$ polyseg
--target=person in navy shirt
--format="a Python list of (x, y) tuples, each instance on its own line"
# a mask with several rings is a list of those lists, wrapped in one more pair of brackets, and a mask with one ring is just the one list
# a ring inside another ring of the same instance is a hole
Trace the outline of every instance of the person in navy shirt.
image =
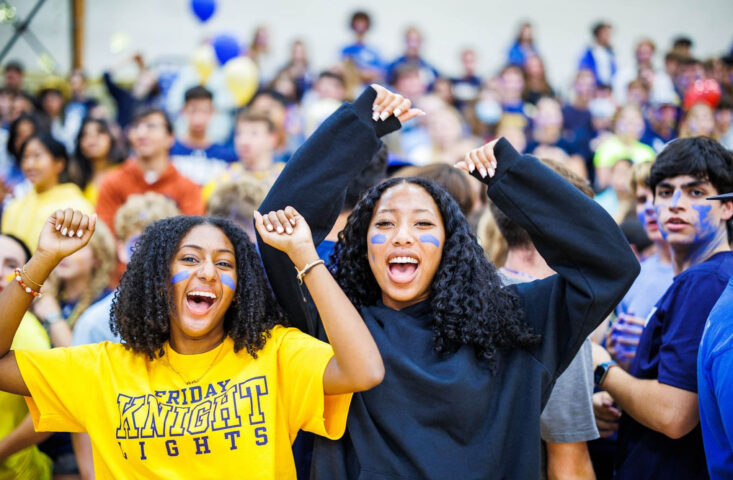
[[(698, 354), (698, 390), (701, 428), (709, 473), (712, 479), (733, 479), (733, 277), (730, 277), (726, 288), (713, 308), (706, 324)], [(718, 200), (729, 203), (733, 202), (733, 192), (722, 195), (707, 198), (711, 200)]]
[(384, 76), (384, 63), (378, 51), (374, 48), (365, 44), (365, 36), (371, 26), (371, 18), (365, 11), (356, 11), (351, 18), (350, 27), (356, 36), (355, 43), (347, 46), (342, 49), (341, 56), (342, 60), (351, 60), (357, 69), (363, 83), (367, 84), (372, 81), (378, 80)]
[(404, 65), (410, 65), (415, 67), (419, 70), (421, 78), (426, 85), (431, 86), (439, 76), (438, 71), (421, 56), (422, 36), (419, 30), (416, 27), (412, 26), (405, 31), (405, 53), (390, 64), (387, 69), (387, 81), (392, 85), (396, 79), (396, 73), (398, 69)]
[(698, 411), (697, 355), (705, 321), (733, 273), (733, 256), (728, 242), (727, 225), (733, 215), (733, 202), (717, 200), (709, 201), (705, 197), (733, 191), (733, 154), (711, 138), (697, 137), (673, 141), (661, 152), (652, 168), (649, 183), (655, 195), (655, 206), (661, 231), (671, 248), (675, 277), (673, 283), (656, 305), (641, 336), (629, 373), (615, 366), (607, 352), (600, 346), (593, 347), (597, 386), (609, 393), (623, 412), (620, 420), (615, 479), (708, 478)]
[(227, 164), (238, 160), (232, 148), (212, 142), (208, 137), (207, 130), (215, 112), (213, 102), (213, 94), (203, 86), (196, 86), (186, 90), (183, 112), (187, 125), (186, 133), (182, 136), (177, 138), (170, 151), (175, 167), (184, 175), (199, 185), (203, 185), (226, 169)]

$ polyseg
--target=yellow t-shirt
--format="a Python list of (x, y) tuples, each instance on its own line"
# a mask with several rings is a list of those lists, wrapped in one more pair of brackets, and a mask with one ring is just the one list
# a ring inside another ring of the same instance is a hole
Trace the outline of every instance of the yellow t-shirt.
[(86, 214), (94, 214), (94, 207), (84, 197), (82, 192), (74, 183), (64, 183), (56, 186), (40, 194), (32, 189), (25, 196), (12, 200), (2, 214), (2, 232), (12, 234), (22, 239), (31, 250), (35, 251), (41, 230), (49, 216), (58, 209), (70, 208), (79, 210)]
[[(107, 342), (40, 352), (15, 352), (22, 377), (32, 395), (27, 401), (37, 430), (88, 432), (91, 438), (96, 477), (102, 479), (175, 478), (210, 479), (232, 478), (253, 479), (296, 478), (291, 446), (299, 429), (303, 429), (333, 439), (339, 438), (344, 432), (351, 395), (326, 396), (323, 392), (323, 372), (333, 353), (331, 346), (294, 329), (276, 326), (255, 361), (244, 349), (235, 354), (232, 340), (227, 338), (220, 349), (196, 355), (179, 355), (166, 346), (166, 357), (151, 361), (147, 356), (129, 351), (121, 344)], [(203, 376), (197, 383), (188, 385), (176, 371), (181, 372), (188, 381)]]
[[(0, 480), (46, 480), (51, 478), (52, 466), (52, 461), (35, 446), (31, 446), (12, 455), (0, 463)], [(46, 350), (50, 348), (50, 344), (47, 333), (38, 320), (31, 313), (26, 313), (21, 322), (14, 338), (11, 348), (16, 349), (39, 350)], [(28, 409), (24, 397), (0, 391), (0, 434), (0, 438), (4, 438), (10, 433), (24, 420), (28, 413)]]

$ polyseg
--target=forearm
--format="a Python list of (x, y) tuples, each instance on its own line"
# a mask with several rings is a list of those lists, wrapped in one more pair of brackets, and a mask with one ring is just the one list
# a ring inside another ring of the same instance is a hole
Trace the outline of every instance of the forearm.
[(679, 438), (690, 432), (697, 424), (699, 420), (696, 394), (661, 383), (657, 380), (637, 379), (619, 367), (610, 369), (600, 387), (609, 393), (624, 412), (646, 427), (666, 435), (671, 438)]
[[(333, 278), (327, 268), (322, 264), (313, 268), (305, 277), (305, 282), (317, 309), (329, 341), (334, 351), (334, 359), (324, 375), (324, 390), (326, 394), (339, 394), (367, 390), (380, 383), (384, 375), (384, 366), (378, 349), (361, 316)], [(294, 263), (301, 269), (310, 261), (295, 259)], [(318, 259), (314, 248), (312, 253), (303, 258)]]
[(72, 433), (72, 443), (77, 463), (82, 480), (91, 480), (95, 478), (95, 474), (93, 464), (93, 456), (90, 438), (88, 433)]
[(72, 345), (72, 331), (68, 324), (62, 319), (51, 324), (48, 329), (50, 341), (53, 347), (67, 347)]
[[(14, 337), (20, 323), (34, 297), (25, 291), (14, 279), (0, 294), (0, 312), (4, 312), (0, 317), (0, 357), (5, 356), (10, 349)], [(57, 261), (36, 253), (25, 266), (25, 274), (21, 275), (24, 283), (34, 290), (38, 287), (29, 279), (42, 284), (56, 265)]]
[(548, 480), (595, 480), (595, 475), (589, 454), (586, 442), (562, 443), (548, 443), (546, 444), (547, 450), (547, 476)]
[(51, 436), (52, 432), (35, 432), (31, 418), (28, 414), (23, 421), (11, 432), (5, 437), (0, 440), (0, 462), (4, 461), (8, 457), (22, 450), (32, 446), (37, 445)]

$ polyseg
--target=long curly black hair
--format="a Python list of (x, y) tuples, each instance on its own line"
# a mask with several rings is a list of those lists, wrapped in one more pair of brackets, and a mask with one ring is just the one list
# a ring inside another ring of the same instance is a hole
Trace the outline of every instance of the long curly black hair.
[(445, 239), (441, 262), (432, 281), (430, 298), (433, 314), (434, 351), (443, 354), (454, 352), (463, 345), (473, 345), (478, 359), (486, 362), (490, 369), (494, 370), (498, 348), (527, 348), (537, 344), (540, 338), (524, 320), (518, 296), (512, 291), (504, 288), (494, 265), (487, 260), (472, 231), (468, 222), (453, 198), (433, 182), (422, 178), (408, 177), (387, 180), (368, 191), (351, 213), (335, 247), (331, 259), (332, 273), (348, 297), (357, 308), (375, 304), (383, 295), (371, 270), (367, 256), (367, 232), (377, 203), (385, 191), (401, 183), (410, 183), (422, 187), (436, 202), (444, 223)]
[(226, 219), (203, 217), (178, 216), (160, 220), (147, 227), (136, 246), (129, 264), (114, 297), (110, 324), (113, 332), (119, 334), (125, 344), (135, 352), (147, 354), (151, 359), (163, 355), (163, 346), (170, 336), (170, 320), (175, 311), (171, 278), (171, 264), (184, 236), (195, 226), (209, 224), (219, 228), (228, 237), (235, 249), (237, 284), (233, 299), (224, 317), (224, 332), (234, 340), (235, 352), (245, 348), (252, 357), (257, 358), (257, 351), (263, 348), (272, 328), (278, 324), (287, 324), (285, 315), (276, 301), (267, 281), (261, 263), (254, 246), (244, 231)]

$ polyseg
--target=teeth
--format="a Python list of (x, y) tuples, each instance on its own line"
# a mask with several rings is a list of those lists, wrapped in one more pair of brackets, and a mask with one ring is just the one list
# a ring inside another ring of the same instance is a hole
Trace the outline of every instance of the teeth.
[(193, 291), (188, 293), (189, 296), (194, 296), (205, 297), (210, 298), (215, 300), (217, 298), (216, 295), (210, 292), (197, 291)]
[(406, 257), (403, 256), (399, 257), (395, 257), (389, 260), (389, 263), (392, 264), (398, 263), (401, 264), (409, 263), (414, 264), (418, 264), (418, 263), (417, 259), (410, 257)]

